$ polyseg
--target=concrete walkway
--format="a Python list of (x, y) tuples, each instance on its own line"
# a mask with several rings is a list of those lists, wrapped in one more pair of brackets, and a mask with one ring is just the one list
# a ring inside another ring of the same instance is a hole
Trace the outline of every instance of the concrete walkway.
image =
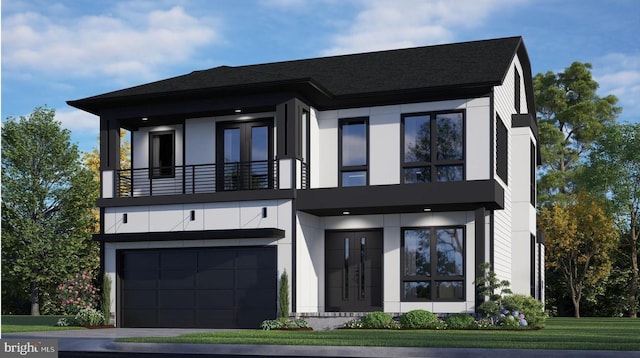
[(22, 339), (58, 339), (59, 351), (90, 352), (153, 353), (176, 354), (241, 355), (307, 357), (404, 357), (442, 357), (446, 358), (469, 357), (479, 358), (510, 357), (514, 356), (526, 358), (531, 357), (614, 357), (618, 358), (635, 357), (640, 358), (640, 352), (600, 351), (532, 350), (508, 349), (469, 349), (447, 348), (356, 347), (316, 346), (239, 345), (205, 344), (177, 344), (125, 343), (115, 342), (116, 338), (137, 337), (169, 337), (192, 333), (217, 331), (209, 329), (140, 329), (115, 328), (111, 329), (98, 329), (57, 331), (3, 334), (1, 338)]

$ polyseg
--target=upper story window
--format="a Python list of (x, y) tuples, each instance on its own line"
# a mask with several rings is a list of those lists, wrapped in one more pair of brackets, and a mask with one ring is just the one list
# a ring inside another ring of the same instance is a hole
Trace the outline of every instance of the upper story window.
[(536, 207), (536, 172), (537, 164), (536, 155), (537, 153), (535, 144), (531, 140), (530, 149), (530, 202), (532, 206)]
[(164, 131), (162, 132), (150, 132), (150, 157), (149, 161), (151, 169), (150, 174), (150, 178), (158, 178), (173, 177), (175, 174), (174, 170), (175, 164), (175, 131)]
[(508, 186), (508, 132), (506, 127), (500, 117), (496, 115), (496, 173), (502, 180)]
[(452, 181), (459, 181), (464, 180), (464, 116), (462, 112), (437, 113), (406, 114), (402, 116), (403, 138), (403, 177), (404, 183), (422, 183)]
[(217, 127), (217, 161), (218, 165), (216, 175), (218, 191), (247, 190), (272, 188), (274, 184), (273, 171), (273, 150), (272, 119), (264, 119), (249, 122), (239, 121), (219, 123)]
[(402, 230), (402, 301), (452, 301), (464, 299), (465, 276), (464, 271), (465, 241), (463, 227), (427, 227), (423, 228), (406, 228)]
[(521, 78), (517, 68), (514, 68), (514, 104), (516, 113), (521, 113), (521, 94), (520, 90), (521, 86)]
[(368, 184), (369, 143), (368, 124), (368, 118), (351, 118), (340, 120), (339, 133), (339, 155), (340, 159), (339, 168), (339, 176), (340, 186), (363, 186)]

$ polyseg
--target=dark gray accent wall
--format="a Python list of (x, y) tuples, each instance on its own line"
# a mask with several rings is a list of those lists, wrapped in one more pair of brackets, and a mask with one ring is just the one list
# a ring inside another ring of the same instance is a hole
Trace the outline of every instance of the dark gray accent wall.
[(139, 241), (143, 242), (148, 241), (190, 240), (221, 239), (263, 238), (268, 238), (279, 239), (285, 237), (285, 231), (277, 228), (266, 228), (262, 229), (240, 229), (218, 230), (192, 231), (160, 232), (138, 233), (102, 234), (93, 234), (93, 240), (101, 242), (128, 242)]
[(120, 155), (120, 122), (117, 118), (101, 117), (100, 124), (100, 170), (112, 170), (119, 169)]
[(265, 190), (259, 190), (229, 191), (210, 193), (175, 195), (153, 196), (126, 198), (102, 198), (97, 200), (97, 207), (103, 207), (141, 206), (152, 205), (161, 205), (184, 204), (221, 202), (264, 200), (290, 199), (295, 198), (294, 189)]
[(332, 216), (341, 215), (346, 211), (353, 215), (396, 213), (421, 212), (426, 209), (434, 211), (459, 211), (474, 210), (481, 207), (488, 209), (504, 209), (504, 188), (495, 180), (479, 180), (475, 181), (448, 182), (417, 184), (329, 188), (321, 188), (297, 191), (297, 209), (317, 216)]

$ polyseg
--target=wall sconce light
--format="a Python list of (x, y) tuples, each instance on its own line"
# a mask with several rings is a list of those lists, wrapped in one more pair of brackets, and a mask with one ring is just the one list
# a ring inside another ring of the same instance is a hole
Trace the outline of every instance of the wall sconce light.
[(190, 213), (190, 221), (195, 221), (195, 210), (191, 210)]
[(267, 216), (267, 209), (268, 208), (264, 207), (262, 209), (262, 218), (266, 218)]
[(128, 221), (128, 215), (127, 213), (123, 213), (122, 218), (123, 224), (126, 224)]

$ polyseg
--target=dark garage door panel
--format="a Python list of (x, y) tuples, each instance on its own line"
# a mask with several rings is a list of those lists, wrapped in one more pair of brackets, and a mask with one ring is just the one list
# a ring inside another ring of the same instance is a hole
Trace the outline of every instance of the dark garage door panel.
[(188, 327), (211, 328), (257, 328), (263, 320), (276, 317), (277, 293), (277, 263), (275, 247), (243, 247), (237, 248), (166, 249), (146, 250), (121, 250), (118, 256), (121, 281), (121, 327)]

